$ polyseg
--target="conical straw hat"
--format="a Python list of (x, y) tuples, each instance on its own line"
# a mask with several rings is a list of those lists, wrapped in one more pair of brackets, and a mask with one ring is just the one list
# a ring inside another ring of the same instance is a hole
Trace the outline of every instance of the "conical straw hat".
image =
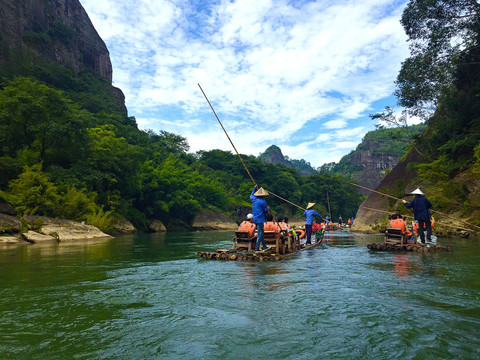
[(412, 193), (410, 194), (415, 195), (424, 195), (424, 194), (418, 187), (416, 190), (412, 191)]
[(267, 196), (270, 194), (267, 191), (262, 188), (261, 188), (253, 195), (257, 197)]
[(316, 203), (311, 203), (309, 202), (306, 208), (307, 209), (308, 209), (312, 208), (315, 204)]

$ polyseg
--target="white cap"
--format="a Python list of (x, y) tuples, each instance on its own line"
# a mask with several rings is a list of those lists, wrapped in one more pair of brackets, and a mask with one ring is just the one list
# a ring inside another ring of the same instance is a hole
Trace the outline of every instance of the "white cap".
[(416, 190), (412, 191), (412, 193), (410, 194), (415, 195), (424, 195), (424, 194), (418, 187)]
[(253, 219), (253, 215), (250, 213), (245, 217), (248, 219)]

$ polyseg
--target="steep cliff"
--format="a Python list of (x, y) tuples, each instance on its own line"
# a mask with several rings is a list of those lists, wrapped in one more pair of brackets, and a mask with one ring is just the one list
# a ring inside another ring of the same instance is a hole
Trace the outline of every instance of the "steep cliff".
[[(368, 188), (375, 189), (380, 183), (387, 173), (397, 165), (400, 159), (406, 152), (408, 148), (408, 143), (406, 137), (402, 129), (393, 128), (395, 129), (380, 129), (369, 132), (365, 135), (362, 141), (355, 150), (342, 158), (339, 163), (334, 163), (326, 164), (320, 168), (320, 172), (327, 172), (340, 174), (351, 177), (361, 185)], [(419, 134), (423, 132), (425, 128), (424, 124), (410, 127), (411, 134)], [(368, 191), (361, 189), (360, 192), (364, 195), (370, 195)]]
[(91, 70), (95, 73), (110, 86), (110, 90), (118, 99), (117, 109), (126, 114), (123, 94), (120, 89), (111, 86), (112, 78), (112, 67), (107, 47), (96, 31), (86, 12), (78, 0), (0, 0), (0, 75), (8, 78), (17, 75), (24, 75), (31, 76), (34, 71), (33, 67), (47, 63), (56, 63), (72, 71), (76, 74), (86, 70)]

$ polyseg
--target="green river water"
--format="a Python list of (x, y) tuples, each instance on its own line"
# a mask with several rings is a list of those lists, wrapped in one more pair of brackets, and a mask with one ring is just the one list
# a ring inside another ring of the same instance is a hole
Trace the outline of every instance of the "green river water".
[(334, 233), (327, 235), (324, 246), (305, 251), (289, 259), (273, 262), (212, 261), (197, 258), (196, 252), (231, 247), (232, 232), (191, 232), (125, 236), (112, 240), (54, 244), (39, 244), (0, 248), (0, 359), (317, 359), (480, 359), (480, 239), (439, 239), (454, 246), (454, 252), (433, 254), (374, 252), (366, 249), (367, 242), (382, 241), (381, 237), (354, 237), (347, 233)]

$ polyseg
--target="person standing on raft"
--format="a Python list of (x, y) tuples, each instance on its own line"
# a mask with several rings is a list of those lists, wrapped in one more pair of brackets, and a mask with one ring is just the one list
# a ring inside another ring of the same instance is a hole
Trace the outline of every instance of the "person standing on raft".
[(306, 216), (305, 226), (306, 234), (306, 244), (311, 244), (311, 239), (313, 220), (314, 222), (314, 216), (316, 216), (323, 220), (323, 217), (311, 208), (316, 204), (314, 203), (308, 203), (308, 204), (305, 211), (303, 215)]
[(418, 221), (421, 243), (425, 245), (425, 238), (424, 229), (426, 229), (427, 235), (427, 242), (431, 242), (432, 229), (430, 220), (431, 214), (429, 210), (432, 206), (431, 202), (426, 198), (424, 193), (418, 188), (412, 192), (411, 195), (415, 195), (415, 198), (410, 202), (402, 200), (406, 208), (413, 208), (414, 215), (414, 219)]
[(269, 211), (268, 205), (264, 199), (264, 197), (269, 195), (267, 191), (262, 188), (258, 189), (256, 184), (250, 196), (252, 203), (252, 209), (253, 221), (256, 225), (257, 233), (257, 239), (255, 251), (260, 251), (260, 243), (263, 249), (268, 249), (265, 242), (264, 237), (264, 224), (266, 221), (266, 215)]

